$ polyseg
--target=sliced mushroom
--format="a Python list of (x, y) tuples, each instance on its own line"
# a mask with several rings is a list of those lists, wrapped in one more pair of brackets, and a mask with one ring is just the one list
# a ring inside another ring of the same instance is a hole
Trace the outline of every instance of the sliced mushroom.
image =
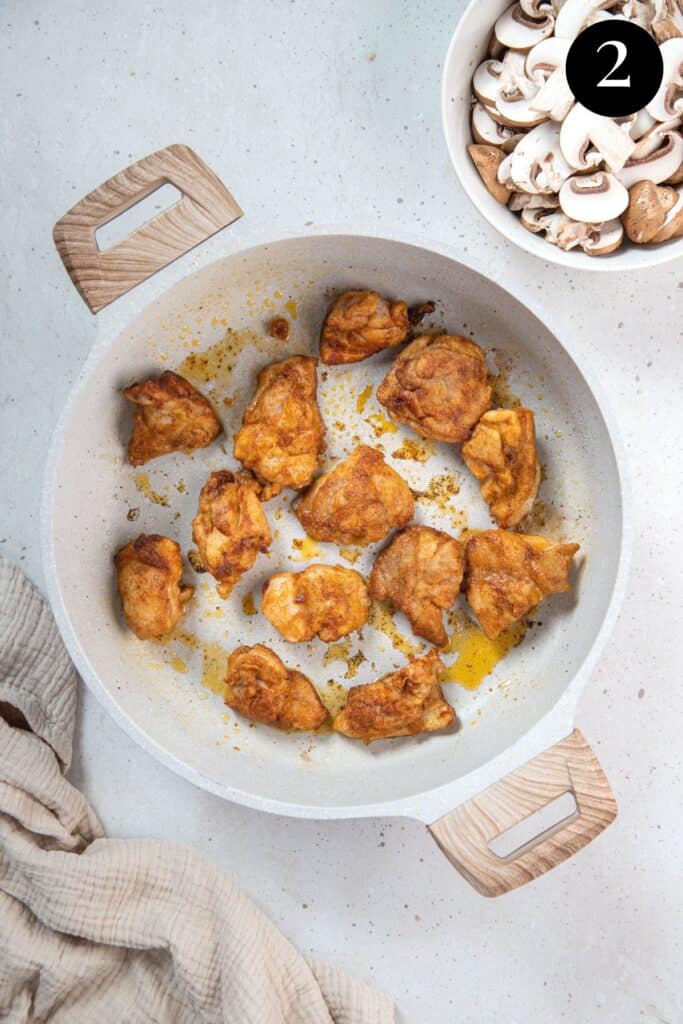
[(528, 78), (540, 85), (555, 71), (559, 68), (565, 68), (566, 58), (571, 45), (569, 40), (552, 37), (540, 42), (530, 50), (525, 59), (525, 71)]
[(606, 255), (617, 250), (622, 243), (624, 235), (623, 226), (619, 220), (613, 220), (600, 225), (594, 225), (589, 237), (582, 245), (583, 251), (589, 255), (597, 256)]
[(665, 180), (665, 184), (670, 185), (677, 185), (683, 183), (683, 161), (677, 170)]
[(667, 214), (664, 223), (651, 242), (658, 243), (666, 241), (671, 239), (683, 237), (683, 189), (676, 190), (677, 200), (675, 204)]
[(657, 123), (644, 107), (634, 118), (630, 127), (630, 135), (636, 142), (652, 129)]
[(627, 162), (618, 174), (619, 179), (628, 190), (640, 180), (649, 180), (657, 184), (665, 181), (677, 172), (683, 159), (683, 136), (676, 130), (659, 133), (655, 136), (659, 141), (658, 147), (646, 155), (638, 157), (634, 154)]
[(494, 31), (495, 37), (500, 44), (513, 50), (528, 50), (543, 39), (549, 37), (553, 31), (555, 20), (553, 15), (549, 8), (541, 8), (540, 17), (532, 17), (524, 11), (521, 3), (517, 2), (507, 9), (495, 23)]
[(512, 101), (524, 98), (530, 99), (538, 93), (540, 83), (531, 79), (526, 70), (526, 54), (510, 49), (505, 55), (502, 61), (501, 86), (499, 96), (503, 99)]
[(506, 154), (512, 153), (521, 140), (526, 136), (526, 132), (516, 131), (511, 137), (504, 142), (501, 148)]
[(500, 165), (498, 171), (498, 180), (510, 189), (531, 193), (557, 193), (563, 182), (574, 172), (562, 155), (559, 142), (560, 127), (549, 120), (529, 132), (518, 144), (514, 150)]
[(509, 191), (503, 184), (498, 181), (497, 174), (501, 162), (506, 159), (502, 151), (497, 146), (472, 144), (468, 146), (468, 151), (487, 189), (496, 201), (504, 205), (508, 202)]
[(531, 194), (523, 192), (513, 192), (510, 196), (508, 203), (508, 208), (514, 212), (520, 212), (527, 209), (541, 209), (546, 211), (550, 211), (559, 207), (559, 196), (552, 194)]
[(551, 0), (519, 0), (523, 12), (530, 18), (538, 20), (542, 19), (548, 14), (554, 15), (555, 14)]
[(683, 9), (677, 0), (654, 0), (655, 14), (651, 26), (651, 30), (658, 42), (662, 43), (672, 38), (683, 37)]
[(628, 238), (636, 244), (645, 244), (653, 240), (664, 224), (668, 213), (676, 204), (678, 195), (675, 189), (659, 186), (650, 181), (639, 181), (629, 190), (629, 204), (622, 217), (622, 222)]
[(650, 32), (651, 26), (655, 16), (655, 8), (653, 0), (626, 0), (621, 10), (621, 15), (627, 20)]
[(661, 84), (653, 99), (646, 106), (648, 113), (658, 121), (664, 122), (683, 113), (683, 38), (671, 38), (660, 44), (660, 50), (664, 67), (664, 72)]
[(604, 171), (595, 174), (570, 177), (562, 186), (559, 193), (560, 205), (564, 213), (574, 220), (587, 223), (599, 223), (618, 218), (628, 206), (629, 200), (628, 191), (615, 176)]
[(472, 81), (472, 87), (475, 95), (480, 102), (488, 106), (495, 105), (501, 89), (501, 76), (504, 68), (500, 61), (489, 59), (481, 63), (475, 71)]
[(560, 134), (560, 145), (563, 155), (569, 164), (577, 170), (588, 170), (597, 167), (604, 161), (612, 172), (622, 169), (637, 145), (627, 132), (612, 119), (593, 113), (577, 102), (569, 112), (562, 123)]
[(486, 145), (501, 146), (515, 135), (515, 130), (498, 123), (483, 104), (477, 102), (472, 111), (472, 132), (476, 142)]
[(598, 13), (607, 8), (615, 6), (616, 0), (565, 0), (557, 15), (555, 25), (555, 37), (573, 40), (582, 30), (592, 23)]

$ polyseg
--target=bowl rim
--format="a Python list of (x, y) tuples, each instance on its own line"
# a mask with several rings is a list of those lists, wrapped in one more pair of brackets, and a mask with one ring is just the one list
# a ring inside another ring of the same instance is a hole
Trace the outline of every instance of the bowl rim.
[[(572, 270), (627, 273), (631, 271), (650, 269), (683, 257), (683, 238), (669, 241), (652, 248), (645, 246), (632, 247), (628, 251), (631, 257), (626, 267), (620, 255), (621, 249), (603, 257), (591, 256), (579, 250), (565, 251), (521, 228), (522, 234), (518, 238), (516, 232), (508, 230), (503, 218), (492, 215), (487, 207), (480, 202), (480, 195), (489, 195), (480, 179), (469, 181), (463, 170), (467, 156), (466, 145), (461, 146), (456, 142), (449, 117), (451, 93), (448, 87), (449, 74), (456, 51), (465, 33), (468, 21), (475, 10), (479, 11), (485, 6), (491, 7), (495, 0), (470, 0), (454, 29), (444, 61), (441, 79), (441, 117), (442, 129), (450, 160), (462, 188), (481, 216), (501, 235), (517, 247), (540, 259)], [(518, 221), (506, 208), (510, 220)]]

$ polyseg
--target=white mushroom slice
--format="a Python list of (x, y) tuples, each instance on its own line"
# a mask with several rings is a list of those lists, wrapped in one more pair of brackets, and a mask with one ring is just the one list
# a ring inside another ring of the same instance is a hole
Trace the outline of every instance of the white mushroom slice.
[(518, 144), (512, 153), (501, 163), (498, 173), (498, 180), (508, 188), (529, 193), (557, 193), (563, 183), (573, 172), (561, 154), (559, 142), (559, 127), (552, 122), (546, 121), (529, 132)]
[(509, 127), (526, 129), (536, 127), (548, 120), (547, 115), (536, 110), (531, 105), (533, 101), (533, 98), (507, 101), (500, 98), (496, 108), (492, 113), (501, 124)]
[(653, 99), (646, 106), (648, 113), (658, 121), (663, 122), (683, 113), (683, 38), (673, 38), (661, 43), (660, 50), (664, 66), (664, 72), (662, 82)]
[(523, 226), (534, 233), (544, 232), (544, 236), (547, 241), (567, 251), (584, 244), (589, 238), (593, 226), (574, 221), (559, 210), (550, 212), (539, 209), (527, 209), (522, 212), (521, 221)]
[(552, 194), (532, 194), (521, 192), (513, 192), (508, 202), (508, 208), (514, 212), (520, 212), (523, 210), (540, 209), (548, 211), (555, 209), (559, 206), (559, 196)]
[(616, 250), (622, 243), (624, 235), (624, 230), (620, 220), (612, 220), (601, 225), (594, 225), (589, 238), (582, 243), (583, 252), (595, 256), (606, 255)]
[(632, 154), (636, 144), (627, 132), (612, 119), (595, 114), (576, 102), (562, 123), (560, 134), (560, 144), (563, 155), (569, 164), (578, 170), (587, 170), (599, 166), (603, 160), (612, 171), (620, 170)]
[(480, 64), (475, 71), (472, 82), (473, 91), (479, 101), (488, 105), (495, 105), (501, 88), (501, 75), (503, 71), (503, 66), (501, 62), (489, 59)]
[(635, 117), (630, 126), (630, 135), (636, 142), (641, 138), (657, 123), (644, 107)]
[(683, 160), (683, 138), (677, 130), (658, 134), (661, 141), (660, 146), (648, 155), (639, 158), (634, 155), (625, 165), (618, 175), (620, 181), (628, 190), (640, 180), (649, 180), (657, 184), (665, 181), (675, 174)]
[(661, 43), (673, 38), (683, 37), (683, 8), (677, 0), (654, 0), (655, 15), (651, 25), (651, 29), (657, 41)]
[(664, 181), (668, 185), (677, 185), (683, 183), (683, 161), (678, 169)]
[(554, 15), (554, 11), (550, 0), (519, 0), (523, 12), (530, 18), (538, 20), (543, 18), (548, 14)]
[(629, 161), (635, 161), (648, 156), (654, 153), (662, 146), (663, 136), (678, 129), (681, 125), (681, 118), (679, 117), (667, 122), (655, 122), (649, 130), (638, 140)]
[(557, 15), (555, 25), (555, 37), (572, 40), (586, 27), (592, 22), (598, 12), (615, 5), (616, 0), (565, 0)]
[(514, 130), (504, 126), (495, 121), (483, 104), (477, 102), (472, 111), (472, 133), (476, 142), (489, 145), (501, 146), (515, 134)]
[(655, 8), (652, 0), (626, 0), (621, 11), (623, 18), (649, 31), (655, 16)]
[(670, 211), (668, 212), (664, 223), (652, 240), (655, 243), (667, 241), (673, 238), (683, 237), (683, 189), (678, 189), (678, 198), (676, 203)]
[(564, 213), (574, 220), (587, 223), (596, 223), (614, 219), (620, 216), (628, 206), (629, 200), (628, 191), (615, 176), (603, 171), (590, 175), (576, 175), (568, 179), (562, 186), (559, 193), (560, 205)]
[(560, 122), (565, 119), (575, 102), (574, 95), (568, 84), (564, 68), (559, 66), (541, 87), (531, 103), (532, 108), (549, 116), (551, 120)]
[(515, 3), (499, 17), (495, 24), (494, 31), (497, 41), (502, 45), (514, 50), (527, 50), (543, 39), (548, 37), (552, 34), (554, 26), (554, 17), (548, 8), (543, 8), (544, 13), (541, 18), (530, 17), (523, 9), (520, 3)]
[(532, 98), (537, 94), (540, 83), (531, 80), (526, 72), (526, 54), (509, 49), (502, 61), (503, 69), (501, 75), (501, 85), (499, 97), (505, 100), (514, 100), (524, 98)]
[(525, 71), (528, 78), (540, 85), (557, 69), (565, 67), (567, 57), (571, 44), (569, 40), (552, 37), (540, 42), (530, 50), (525, 59)]

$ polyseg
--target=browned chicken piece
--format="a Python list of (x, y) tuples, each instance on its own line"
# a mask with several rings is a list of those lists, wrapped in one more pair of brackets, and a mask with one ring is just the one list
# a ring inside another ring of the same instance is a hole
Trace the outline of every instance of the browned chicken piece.
[(400, 344), (406, 339), (410, 325), (407, 306), (404, 301), (389, 302), (374, 291), (357, 290), (345, 292), (336, 299), (328, 311), (321, 333), (320, 352), (323, 363), (330, 365), (358, 362), (381, 350)]
[(569, 591), (571, 587), (568, 577), (573, 557), (580, 546), (574, 543), (556, 543), (544, 538), (499, 530), (476, 533), (466, 544), (467, 577), (466, 592), (468, 601), (486, 635), (493, 640), (509, 626), (520, 619), (548, 595)]
[(200, 493), (197, 514), (193, 521), (193, 537), (198, 548), (202, 564), (218, 580), (217, 591), (222, 598), (227, 598), (241, 576), (253, 566), (259, 552), (266, 552), (271, 542), (271, 535), (259, 496), (260, 486), (249, 473), (221, 470), (212, 473)]
[(117, 575), (118, 588), (122, 603), (124, 615), (128, 625), (138, 638), (144, 640), (158, 637), (170, 631), (182, 616), (185, 604), (193, 597), (194, 588), (180, 583), (183, 570), (180, 547), (176, 542), (164, 536), (143, 534), (117, 552), (114, 559)]
[(264, 645), (258, 644), (252, 647), (239, 647), (229, 655), (227, 668), (225, 702), (228, 706), (253, 721), (286, 730), (304, 731), (317, 729), (327, 721), (328, 713), (321, 701), (311, 681), (301, 672), (288, 669), (274, 652)]
[(459, 541), (446, 533), (426, 526), (412, 525), (400, 532), (380, 554), (375, 562), (370, 578), (370, 594), (378, 600), (388, 600), (406, 614), (414, 633), (439, 646), (446, 644), (448, 638), (442, 622), (442, 612), (453, 605), (458, 596), (465, 566), (464, 547)]
[(222, 432), (222, 427), (209, 401), (181, 376), (171, 371), (165, 371), (157, 378), (151, 378), (143, 383), (136, 383), (122, 390), (124, 396), (138, 407), (135, 411), (133, 432), (128, 447), (128, 457), (131, 466), (139, 466), (154, 458), (176, 451), (188, 452), (208, 446)]
[(285, 487), (301, 489), (310, 483), (316, 471), (319, 457), (325, 450), (325, 428), (317, 403), (317, 361), (314, 357), (294, 356), (283, 361), (270, 364), (260, 371), (257, 378), (257, 390), (243, 416), (243, 426), (234, 438), (234, 456), (253, 472), (264, 485), (263, 498), (267, 500), (277, 495)]
[(330, 471), (319, 477), (294, 509), (308, 536), (317, 540), (348, 544), (366, 545), (383, 539), (393, 530), (405, 526), (413, 518), (414, 502), (411, 490), (401, 476), (385, 463), (383, 455), (375, 449), (362, 444)]
[(325, 643), (334, 641), (362, 627), (368, 619), (370, 604), (367, 588), (362, 576), (354, 570), (339, 566), (313, 565), (299, 573), (283, 572), (272, 576), (265, 585), (262, 602), (262, 613), (289, 642), (307, 642), (317, 635)]
[(446, 728), (456, 720), (455, 711), (445, 699), (437, 678), (445, 666), (434, 651), (424, 657), (412, 660), (401, 670), (386, 675), (373, 683), (355, 686), (350, 689), (345, 707), (336, 717), (333, 724), (334, 730), (354, 739), (362, 739), (366, 744), (375, 740), (429, 732)]
[(481, 416), (491, 405), (491, 389), (488, 383), (484, 351), (474, 342), (458, 335), (421, 336), (407, 346), (394, 362), (389, 372), (377, 390), (377, 398), (387, 408), (392, 419), (408, 425), (423, 437), (450, 442), (460, 442), (466, 439)]
[(481, 493), (498, 525), (507, 529), (517, 525), (532, 509), (540, 482), (540, 466), (536, 455), (534, 417), (533, 411), (525, 408), (499, 409), (488, 411), (481, 418), (469, 440), (464, 443), (461, 450), (466, 464), (480, 483)]

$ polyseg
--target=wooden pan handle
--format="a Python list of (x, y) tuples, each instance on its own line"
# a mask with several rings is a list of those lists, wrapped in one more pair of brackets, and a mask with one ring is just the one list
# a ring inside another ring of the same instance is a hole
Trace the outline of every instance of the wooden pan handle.
[[(502, 895), (540, 876), (566, 860), (589, 843), (617, 817), (617, 805), (604, 772), (591, 748), (581, 733), (576, 729), (572, 734), (429, 826), (429, 831), (449, 860), (476, 890), (488, 897)], [(576, 799), (577, 813), (555, 829), (549, 829), (507, 857), (500, 858), (490, 850), (489, 843), (511, 827), (566, 793), (572, 793)]]
[[(52, 233), (59, 254), (74, 284), (92, 311), (96, 312), (218, 231), (242, 216), (242, 211), (229, 191), (193, 150), (184, 145), (171, 145), (134, 163), (89, 193), (56, 223)], [(100, 251), (95, 240), (95, 231), (167, 182), (173, 185), (184, 195), (181, 200), (105, 251)]]

